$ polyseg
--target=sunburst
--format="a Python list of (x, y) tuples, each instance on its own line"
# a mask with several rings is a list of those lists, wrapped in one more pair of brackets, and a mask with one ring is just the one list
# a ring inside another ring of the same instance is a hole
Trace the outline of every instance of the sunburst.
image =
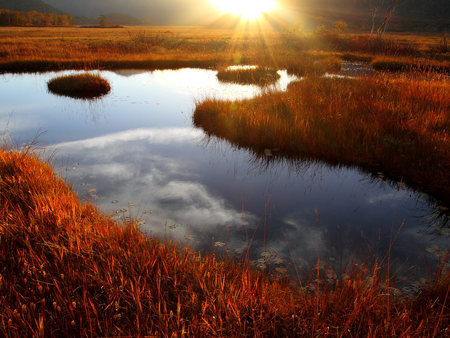
[(277, 4), (276, 0), (210, 0), (216, 7), (224, 13), (230, 13), (239, 16), (243, 19), (249, 20), (253, 20), (258, 19), (262, 17), (263, 13), (267, 13), (277, 8)]

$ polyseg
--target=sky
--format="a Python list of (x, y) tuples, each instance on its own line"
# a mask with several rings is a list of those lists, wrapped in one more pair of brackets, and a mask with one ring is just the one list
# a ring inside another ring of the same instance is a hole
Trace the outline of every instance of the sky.
[[(65, 12), (69, 12), (73, 15), (92, 17), (96, 18), (100, 15), (115, 12), (119, 12), (131, 15), (143, 20), (148, 19), (154, 24), (203, 24), (214, 21), (225, 14), (216, 6), (221, 3), (226, 4), (218, 7), (230, 7), (229, 4), (234, 3), (238, 5), (242, 4), (242, 0), (231, 0), (227, 1), (217, 0), (79, 0), (75, 1), (71, 0), (42, 0), (45, 2)], [(275, 1), (279, 4), (278, 8), (284, 9), (287, 12), (292, 12), (294, 5), (304, 2), (303, 0), (244, 0), (257, 4)], [(253, 7), (252, 3), (247, 7)]]
[[(61, 10), (75, 15), (96, 18), (100, 15), (114, 12), (118, 12), (134, 16), (142, 20), (147, 20), (156, 25), (201, 25), (213, 22), (224, 15), (212, 2), (217, 2), (242, 4), (246, 1), (262, 2), (267, 0), (182, 0), (42, 0), (45, 2)], [(356, 15), (363, 22), (370, 20), (367, 0), (276, 0), (279, 8), (273, 15), (287, 22), (294, 22), (308, 19), (315, 22), (317, 17), (328, 17), (331, 21), (340, 19), (347, 20), (354, 20)], [(413, 18), (426, 19), (431, 22), (438, 20), (448, 22), (450, 17), (450, 0), (403, 0), (397, 10), (398, 14), (409, 19)]]

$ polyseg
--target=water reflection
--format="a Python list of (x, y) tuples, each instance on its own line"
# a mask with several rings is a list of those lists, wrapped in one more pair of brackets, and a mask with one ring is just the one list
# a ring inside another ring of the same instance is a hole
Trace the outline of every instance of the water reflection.
[[(246, 150), (234, 148), (227, 143), (208, 139), (201, 130), (192, 127), (191, 116), (196, 101), (210, 96), (227, 99), (249, 98), (262, 92), (255, 86), (220, 84), (213, 70), (184, 69), (176, 71), (134, 72), (100, 72), (112, 85), (112, 92), (101, 101), (81, 102), (51, 95), (46, 91), (46, 82), (56, 73), (11, 75), (0, 75), (0, 127), (3, 131), (6, 124), (15, 140), (30, 140), (39, 129), (47, 132), (38, 140), (48, 147), (53, 156), (55, 165), (83, 199), (89, 199), (116, 218), (131, 217), (138, 220), (143, 230), (152, 236), (173, 238), (196, 249), (243, 255), (251, 243), (250, 257), (262, 268), (270, 259), (272, 268), (293, 270), (292, 261), (306, 269), (315, 264), (318, 257), (336, 263), (336, 271), (352, 260), (362, 261), (372, 254), (382, 258), (387, 251), (392, 234), (404, 223), (392, 251), (392, 260), (405, 269), (416, 265), (418, 276), (425, 271), (424, 256), (431, 264), (442, 250), (448, 250), (448, 234), (428, 230), (436, 211), (422, 195), (394, 186), (354, 169), (327, 166), (317, 161), (289, 161), (271, 156), (262, 161)], [(291, 79), (282, 76), (277, 90), (284, 90)]]
[(411, 191), (394, 189), (390, 185), (372, 181), (358, 171), (345, 168), (333, 168), (317, 162), (303, 162), (300, 171), (294, 172), (282, 162), (274, 162), (270, 165), (258, 166), (249, 153), (234, 150), (221, 142), (205, 144), (205, 138), (199, 130), (188, 128), (140, 129), (79, 141), (55, 144), (56, 153), (80, 164), (65, 174), (84, 198), (93, 199), (90, 190), (94, 189), (98, 198), (95, 202), (104, 210), (119, 217), (130, 216), (141, 221), (141, 228), (152, 236), (172, 238), (200, 250), (219, 250), (243, 254), (251, 242), (250, 257), (258, 262), (263, 253), (272, 252), (283, 262), (277, 265), (292, 270), (292, 259), (305, 269), (311, 268), (318, 258), (331, 261), (337, 271), (353, 261), (358, 262), (383, 257), (388, 251), (391, 237), (402, 227), (391, 254), (397, 268), (417, 266), (417, 274), (424, 274), (423, 253), (432, 261), (434, 254), (430, 249), (442, 250), (449, 249), (445, 237), (439, 238), (425, 231), (423, 220), (415, 217), (428, 218), (422, 210), (429, 210), (427, 205), (411, 196)]

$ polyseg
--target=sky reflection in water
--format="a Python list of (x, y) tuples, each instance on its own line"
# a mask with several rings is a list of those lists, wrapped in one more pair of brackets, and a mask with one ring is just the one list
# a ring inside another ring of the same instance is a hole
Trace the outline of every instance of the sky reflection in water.
[[(387, 252), (391, 235), (405, 222), (392, 250), (392, 257), (403, 267), (418, 266), (418, 272), (424, 273), (424, 257), (432, 261), (439, 249), (448, 249), (448, 235), (437, 235), (430, 224), (432, 210), (422, 196), (403, 189), (399, 190), (354, 169), (330, 167), (315, 163), (303, 163), (294, 168), (285, 163), (275, 163), (267, 167), (253, 158), (248, 152), (232, 148), (224, 141), (208, 140), (201, 130), (192, 128), (191, 115), (197, 101), (210, 96), (229, 99), (249, 98), (261, 92), (258, 87), (218, 83), (215, 70), (144, 71), (100, 72), (112, 84), (112, 92), (102, 100), (84, 101), (50, 95), (45, 84), (56, 73), (13, 75), (0, 75), (0, 130), (7, 130), (18, 143), (29, 141), (41, 131), (38, 141), (55, 154), (54, 163), (82, 198), (90, 199), (106, 212), (122, 217), (133, 217), (141, 221), (141, 229), (153, 236), (172, 238), (201, 250), (229, 250), (231, 254), (241, 254), (252, 240), (251, 257), (256, 260), (275, 251), (271, 267), (293, 267), (288, 264), (294, 258), (297, 264), (307, 267), (315, 264), (317, 257), (328, 259), (336, 268), (352, 260), (363, 260), (371, 254), (382, 256)], [(291, 79), (283, 71), (277, 88), (284, 91)]]

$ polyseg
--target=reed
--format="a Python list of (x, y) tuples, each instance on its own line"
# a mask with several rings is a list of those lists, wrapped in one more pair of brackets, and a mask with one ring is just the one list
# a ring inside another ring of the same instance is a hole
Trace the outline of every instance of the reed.
[(382, 275), (377, 264), (371, 269), (360, 267), (347, 272), (330, 288), (319, 273), (312, 282), (316, 288), (303, 288), (284, 279), (280, 280), (250, 269), (246, 263), (238, 264), (217, 259), (212, 253), (203, 256), (170, 243), (162, 243), (155, 239), (145, 237), (133, 223), (117, 224), (88, 203), (81, 203), (71, 189), (62, 179), (55, 176), (50, 166), (42, 161), (28, 148), (19, 151), (0, 150), (0, 267), (0, 332), (6, 336), (90, 336), (147, 335), (168, 336), (177, 335), (200, 336), (255, 336), (310, 335), (392, 336), (406, 334), (413, 336), (444, 336), (448, 327), (448, 303), (450, 275), (443, 265), (417, 295), (398, 295), (387, 277)]

